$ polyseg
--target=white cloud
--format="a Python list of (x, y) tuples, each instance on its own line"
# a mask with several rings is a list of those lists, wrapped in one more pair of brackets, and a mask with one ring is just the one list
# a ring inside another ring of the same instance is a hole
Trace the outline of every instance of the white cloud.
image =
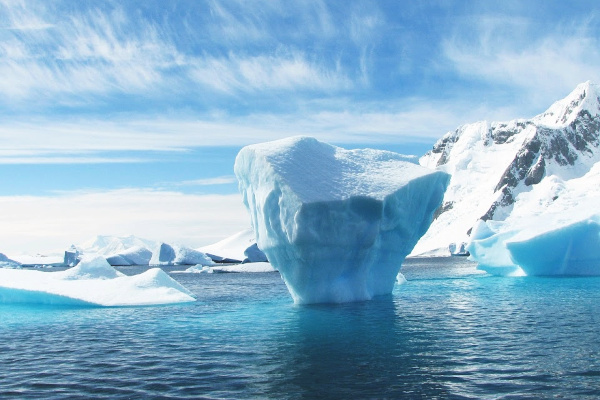
[[(203, 146), (240, 146), (298, 135), (309, 135), (328, 142), (347, 143), (399, 144), (409, 142), (428, 142), (432, 143), (448, 131), (454, 129), (459, 125), (484, 119), (501, 120), (519, 117), (531, 117), (515, 107), (497, 108), (474, 107), (468, 102), (455, 102), (451, 104), (416, 98), (402, 103), (371, 104), (369, 109), (354, 108), (349, 104), (338, 104), (333, 111), (308, 111), (304, 113), (283, 115), (271, 114), (256, 114), (240, 117), (221, 115), (201, 120), (175, 116), (152, 119), (132, 116), (127, 119), (102, 120), (92, 119), (78, 119), (62, 121), (40, 119), (29, 122), (6, 121), (0, 125), (0, 163), (27, 163), (44, 162), (79, 163), (87, 159), (94, 162), (134, 162), (155, 157), (152, 153), (139, 153), (144, 151), (179, 152)], [(134, 151), (134, 155), (120, 153)]]
[(495, 86), (512, 87), (526, 103), (533, 103), (537, 106), (547, 106), (566, 95), (579, 83), (589, 80), (600, 81), (600, 42), (596, 36), (586, 31), (586, 21), (580, 21), (574, 28), (557, 26), (555, 30), (536, 34), (533, 30), (532, 23), (523, 18), (480, 17), (465, 25), (464, 32), (447, 40), (443, 44), (444, 54), (458, 72), (468, 79), (479, 79)]
[(221, 176), (219, 177), (209, 178), (193, 180), (189, 180), (175, 183), (175, 186), (200, 186), (217, 185), (221, 185), (237, 183), (235, 176)]
[(189, 71), (192, 79), (218, 91), (231, 94), (237, 92), (257, 92), (265, 90), (338, 90), (347, 89), (352, 86), (352, 81), (336, 68), (331, 69), (314, 62), (309, 62), (302, 53), (293, 53), (284, 55), (267, 55), (240, 57), (232, 54), (227, 58), (215, 58), (199, 59), (195, 61), (196, 66)]
[(33, 252), (65, 248), (74, 243), (79, 243), (99, 234), (118, 235), (134, 235), (145, 238), (179, 243), (194, 247), (210, 244), (250, 226), (250, 221), (239, 195), (188, 195), (176, 192), (135, 189), (122, 189), (109, 191), (64, 193), (56, 196), (22, 196), (0, 197), (0, 226), (0, 252), (13, 253), (23, 251)]

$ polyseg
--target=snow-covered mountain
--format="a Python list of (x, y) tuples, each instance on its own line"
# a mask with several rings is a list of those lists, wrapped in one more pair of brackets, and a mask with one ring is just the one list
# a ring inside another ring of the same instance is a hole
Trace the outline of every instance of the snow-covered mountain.
[[(427, 167), (440, 169), (451, 174), (452, 178), (442, 203), (429, 230), (421, 239), (413, 251), (412, 255), (425, 254), (449, 255), (448, 244), (468, 241), (472, 228), (479, 219), (503, 221), (516, 210), (521, 209), (544, 211), (561, 196), (567, 195), (564, 189), (570, 186), (560, 184), (577, 178), (591, 180), (588, 184), (592, 187), (598, 186), (597, 174), (587, 174), (600, 159), (600, 86), (589, 81), (579, 85), (566, 98), (555, 103), (545, 112), (531, 119), (520, 119), (507, 122), (479, 122), (462, 126), (442, 137), (427, 154), (420, 159), (420, 164)], [(556, 193), (546, 192), (543, 200), (538, 196), (524, 195), (539, 185), (556, 189)]]
[(152, 250), (153, 248), (157, 247), (158, 243), (150, 240), (140, 238), (132, 235), (124, 237), (104, 235), (99, 235), (79, 245), (75, 246), (81, 253), (92, 254), (92, 253), (107, 256), (122, 253), (134, 247), (139, 247)]

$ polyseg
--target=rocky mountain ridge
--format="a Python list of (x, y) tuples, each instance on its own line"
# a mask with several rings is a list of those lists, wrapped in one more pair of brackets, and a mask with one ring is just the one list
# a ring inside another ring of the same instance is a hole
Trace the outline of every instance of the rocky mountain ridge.
[(423, 166), (440, 169), (451, 174), (452, 178), (443, 202), (430, 229), (417, 245), (412, 254), (448, 254), (448, 244), (467, 241), (473, 225), (479, 220), (503, 220), (509, 216), (518, 197), (551, 176), (566, 181), (584, 176), (600, 159), (600, 86), (589, 81), (579, 85), (564, 99), (556, 102), (543, 113), (530, 119), (518, 119), (506, 122), (480, 122), (464, 125), (444, 135), (420, 161)]

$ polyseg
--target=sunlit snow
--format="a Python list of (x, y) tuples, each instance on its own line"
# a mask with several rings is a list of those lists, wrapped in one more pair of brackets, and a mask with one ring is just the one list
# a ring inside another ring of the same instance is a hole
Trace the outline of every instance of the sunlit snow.
[(194, 295), (158, 268), (154, 268), (138, 275), (127, 276), (117, 271), (101, 256), (86, 257), (76, 266), (61, 272), (46, 272), (30, 270), (0, 269), (0, 302), (7, 303), (70, 305), (121, 306), (152, 305), (191, 302), (195, 301)]

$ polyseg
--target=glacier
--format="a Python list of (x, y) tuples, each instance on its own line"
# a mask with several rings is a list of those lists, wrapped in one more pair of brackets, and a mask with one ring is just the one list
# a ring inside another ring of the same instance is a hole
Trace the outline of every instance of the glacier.
[(556, 176), (550, 176), (528, 192), (521, 193), (516, 197), (511, 215), (502, 221), (479, 221), (473, 229), (472, 240), (468, 247), (473, 260), (478, 261), (478, 268), (496, 275), (600, 275), (600, 184), (600, 164), (596, 164), (583, 177), (567, 180), (563, 180)]
[[(534, 214), (550, 212), (549, 206), (568, 191), (562, 190), (561, 185), (584, 176), (600, 161), (600, 85), (584, 81), (563, 99), (554, 103), (544, 112), (532, 118), (498, 122), (482, 121), (461, 126), (443, 136), (419, 162), (425, 167), (441, 169), (452, 176), (441, 207), (436, 212), (430, 229), (416, 245), (411, 255), (449, 255), (449, 243), (471, 242), (474, 225), (480, 220), (502, 222), (510, 218), (513, 213), (524, 206), (525, 198), (520, 195), (535, 191), (538, 186), (554, 186), (555, 193), (541, 202), (530, 196), (531, 203), (527, 208)], [(590, 180), (587, 186), (598, 186), (598, 181)], [(600, 213), (599, 205), (592, 205), (590, 209)], [(517, 206), (516, 202), (519, 196), (521, 205)]]
[(127, 276), (117, 271), (101, 256), (85, 256), (78, 265), (64, 271), (54, 272), (46, 272), (30, 270), (0, 269), (0, 303), (16, 303), (58, 305), (119, 306), (158, 305), (191, 302), (196, 301), (194, 295), (160, 269), (156, 268), (150, 269), (143, 273), (132, 276)]
[(301, 136), (244, 147), (237, 155), (234, 168), (244, 203), (249, 211), (258, 246), (266, 255), (271, 264), (279, 271), (295, 303), (338, 303), (364, 300), (391, 293), (403, 260), (430, 225), (434, 212), (440, 204), (450, 176), (442, 171), (434, 171), (415, 164), (414, 158), (386, 151), (367, 149), (347, 150), (321, 142), (313, 138)]

